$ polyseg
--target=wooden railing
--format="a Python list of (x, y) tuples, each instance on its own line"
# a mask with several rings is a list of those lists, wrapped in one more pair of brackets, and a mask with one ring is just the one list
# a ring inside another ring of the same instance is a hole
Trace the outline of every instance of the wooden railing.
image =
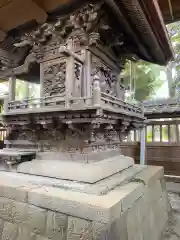
[(144, 108), (145, 113), (164, 112), (167, 112), (180, 111), (180, 99), (178, 98), (169, 98), (167, 99), (162, 99), (146, 101), (143, 102)]
[(143, 108), (138, 106), (138, 105), (128, 103), (109, 94), (101, 92), (101, 98), (102, 104), (105, 104), (112, 107), (121, 109), (122, 110), (133, 112), (139, 114), (143, 114)]
[(45, 107), (53, 106), (56, 107), (56, 106), (64, 108), (71, 107), (76, 104), (83, 104), (87, 106), (87, 105), (91, 104), (91, 98), (72, 98), (68, 99), (68, 100), (61, 96), (55, 95), (57, 96), (50, 96), (42, 98), (32, 99), (25, 100), (19, 101), (18, 100), (9, 102), (8, 105), (8, 110), (10, 111), (18, 109), (22, 109), (20, 110), (27, 109)]
[(6, 139), (7, 135), (7, 131), (6, 128), (2, 127), (0, 127), (0, 141), (4, 141), (2, 140)]
[[(19, 101), (19, 100), (8, 102), (8, 107), (7, 111), (22, 110), (30, 109), (34, 108), (38, 108), (55, 107), (61, 108), (63, 109), (72, 108), (76, 106), (79, 106), (79, 108), (84, 108), (88, 106), (92, 107), (95, 106), (102, 106), (118, 110), (119, 112), (126, 113), (128, 112), (132, 114), (137, 114), (142, 116), (143, 118), (143, 108), (137, 105), (131, 104), (117, 98), (111, 95), (104, 93), (99, 92), (98, 94), (96, 91), (96, 97), (93, 93), (92, 97), (73, 97), (67, 98), (66, 96), (58, 95), (53, 96), (49, 96), (42, 98), (31, 99), (23, 100)], [(94, 99), (98, 100), (99, 98), (99, 102), (94, 102)]]
[[(180, 177), (180, 120), (174, 119), (175, 120), (157, 121), (152, 120), (147, 123), (146, 132), (146, 164), (151, 165), (164, 166), (165, 172), (166, 174), (179, 175)], [(133, 157), (136, 161), (136, 163), (139, 163), (140, 157), (140, 131), (131, 131), (131, 132), (121, 145), (122, 150), (123, 154)]]

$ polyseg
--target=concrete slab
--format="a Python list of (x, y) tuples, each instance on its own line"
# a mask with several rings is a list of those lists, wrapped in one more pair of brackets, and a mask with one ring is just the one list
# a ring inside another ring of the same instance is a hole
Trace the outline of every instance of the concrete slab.
[(64, 179), (68, 180), (79, 181), (87, 183), (94, 183), (121, 171), (130, 167), (134, 165), (134, 161), (132, 158), (121, 155), (119, 156), (111, 157), (101, 161), (89, 163), (70, 162), (58, 160), (34, 160), (30, 162), (26, 162), (22, 163), (18, 166), (17, 171), (21, 173), (25, 173), (35, 175), (52, 177), (53, 178)]

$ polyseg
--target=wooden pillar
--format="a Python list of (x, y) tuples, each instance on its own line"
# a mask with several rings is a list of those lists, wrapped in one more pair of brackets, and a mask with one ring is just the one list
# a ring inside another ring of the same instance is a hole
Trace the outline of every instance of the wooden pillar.
[(15, 99), (16, 84), (16, 77), (10, 77), (9, 80), (9, 101), (14, 101)]
[(93, 102), (93, 106), (100, 107), (101, 105), (101, 91), (99, 81), (99, 77), (97, 76), (94, 77), (93, 86), (93, 100), (92, 98)]
[(154, 139), (155, 135), (154, 137), (155, 133), (155, 127), (156, 126), (152, 125), (152, 142), (154, 142)]
[(84, 96), (87, 97), (91, 97), (92, 93), (92, 84), (91, 69), (91, 63), (92, 61), (91, 56), (91, 52), (87, 50), (85, 50), (85, 57), (84, 72), (84, 84), (83, 82), (84, 90)]
[(176, 142), (179, 143), (179, 126), (177, 122), (176, 127)]
[[(74, 71), (74, 58), (73, 56), (69, 56), (67, 60), (66, 71), (66, 80), (65, 84), (66, 90), (66, 95), (65, 99), (66, 98), (65, 102), (67, 109), (69, 106), (69, 100), (72, 96), (73, 90)], [(67, 45), (68, 50), (73, 51), (73, 42), (70, 38), (70, 40), (68, 40), (68, 47)]]
[(171, 137), (170, 124), (167, 125), (168, 129), (168, 142), (171, 142)]
[(134, 141), (137, 142), (137, 132), (138, 131), (134, 130)]
[(116, 86), (116, 95), (118, 99), (122, 99), (122, 90), (120, 88), (120, 83), (117, 79)]
[(25, 81), (25, 95), (24, 99), (26, 100), (29, 99), (29, 84), (30, 86), (29, 82)]
[(145, 127), (141, 130), (140, 135), (140, 163), (141, 165), (145, 165), (146, 163), (146, 158), (145, 160), (146, 156), (146, 132)]
[(163, 138), (162, 133), (162, 129), (163, 131), (162, 125), (160, 125), (160, 141), (161, 143), (163, 139), (161, 138)]
[(9, 95), (7, 95), (9, 94), (5, 95), (4, 100), (4, 113), (6, 114), (9, 110), (8, 106), (9, 104)]
[(40, 98), (43, 98), (44, 96), (44, 64), (42, 63), (40, 63)]

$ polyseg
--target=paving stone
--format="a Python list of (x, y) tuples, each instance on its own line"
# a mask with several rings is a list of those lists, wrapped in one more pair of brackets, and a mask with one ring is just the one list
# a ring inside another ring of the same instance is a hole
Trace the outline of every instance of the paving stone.
[(126, 215), (124, 214), (110, 224), (105, 224), (98, 222), (93, 221), (92, 224), (92, 230), (93, 240), (114, 240), (127, 240), (128, 238), (127, 234), (126, 221)]
[(0, 217), (4, 220), (13, 223), (21, 223), (25, 220), (26, 214), (26, 212), (27, 204), (14, 201), (14, 200), (3, 198), (1, 196), (0, 201)]
[(36, 235), (35, 234), (31, 232), (32, 231), (24, 227), (19, 227), (18, 232), (18, 236), (16, 240), (36, 240)]
[(138, 212), (136, 208), (134, 207), (130, 208), (132, 209), (128, 209), (126, 217), (126, 222), (128, 238), (126, 239), (130, 240), (134, 240), (139, 238), (139, 240), (143, 240), (143, 232), (141, 230), (141, 224)]
[(128, 239), (128, 235), (126, 223), (126, 214), (122, 214), (119, 218), (120, 219), (116, 219), (116, 221), (112, 222), (110, 228), (108, 232), (109, 232), (108, 235), (108, 240), (112, 240), (110, 239), (117, 240), (126, 240)]
[(68, 217), (68, 227), (67, 236), (67, 240), (75, 240), (86, 239), (91, 240), (93, 239), (92, 230), (92, 223), (89, 221), (88, 221), (81, 219), (73, 217)]
[(54, 239), (52, 240), (65, 240), (67, 235), (68, 218), (67, 215), (55, 212), (49, 211), (48, 210), (47, 217), (46, 234), (47, 237), (52, 238)]
[(1, 218), (0, 221), (0, 238), (1, 240), (2, 236), (4, 226), (4, 222)]
[(50, 240), (50, 239), (43, 236), (36, 236), (36, 240)]
[(158, 180), (164, 179), (164, 169), (163, 167), (153, 166), (148, 166), (148, 168), (147, 168), (143, 171), (138, 174), (134, 177), (135, 180), (144, 182), (145, 185), (149, 185), (154, 184), (155, 181)]
[(27, 202), (28, 198), (28, 193), (30, 190), (39, 187), (36, 185), (32, 185), (34, 184), (26, 183), (24, 186), (23, 182), (19, 181), (11, 182), (4, 180), (6, 181), (2, 181), (2, 178), (0, 181), (0, 196), (6, 198), (7, 198), (21, 202)]
[(121, 211), (124, 212), (128, 209), (132, 207), (136, 200), (140, 198), (140, 197), (144, 195), (144, 191), (145, 187), (143, 184), (143, 183), (132, 182), (127, 184), (126, 185), (121, 187), (117, 189), (119, 191), (120, 195), (120, 197), (119, 195), (121, 201), (122, 209)]
[(4, 225), (2, 237), (2, 240), (17, 240), (18, 234), (18, 225), (6, 222), (5, 221)]
[(108, 240), (108, 239), (107, 235), (108, 237), (109, 226), (108, 224), (104, 224), (99, 222), (93, 221), (92, 224), (92, 232), (93, 240), (107, 239)]
[(46, 228), (47, 210), (42, 209), (31, 205), (28, 205), (26, 213), (25, 220), (24, 219), (23, 223), (26, 227), (30, 229), (34, 232), (38, 234), (44, 234), (46, 229)]
[[(116, 193), (113, 197), (107, 196), (97, 196), (89, 194), (83, 193), (75, 192), (68, 190), (61, 189), (50, 187), (42, 187), (37, 189), (33, 189), (28, 196), (28, 201), (30, 204), (54, 211), (78, 217), (84, 219), (98, 221), (108, 222), (111, 213), (111, 209), (117, 203), (119, 199), (119, 194), (117, 199)], [(121, 212), (121, 206), (119, 203), (119, 212)]]

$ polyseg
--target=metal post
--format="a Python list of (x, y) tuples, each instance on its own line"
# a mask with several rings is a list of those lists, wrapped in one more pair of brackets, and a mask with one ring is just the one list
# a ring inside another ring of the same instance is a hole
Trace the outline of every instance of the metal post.
[(146, 134), (145, 127), (141, 130), (140, 137), (140, 163), (141, 165), (145, 165), (146, 163), (146, 158), (145, 160), (146, 156)]
[(16, 78), (14, 77), (10, 77), (9, 80), (9, 101), (14, 101), (15, 99), (15, 92), (16, 88), (15, 90), (16, 86)]

